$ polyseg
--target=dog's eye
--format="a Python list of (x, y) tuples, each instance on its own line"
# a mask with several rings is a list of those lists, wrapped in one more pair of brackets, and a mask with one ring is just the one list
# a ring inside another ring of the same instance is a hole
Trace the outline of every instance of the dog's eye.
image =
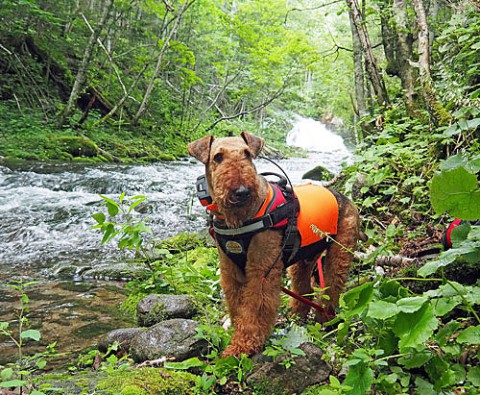
[(223, 155), (222, 153), (218, 153), (214, 155), (213, 159), (216, 163), (220, 164), (223, 160)]
[(245, 149), (244, 152), (245, 158), (247, 159), (251, 159), (251, 154), (249, 150)]

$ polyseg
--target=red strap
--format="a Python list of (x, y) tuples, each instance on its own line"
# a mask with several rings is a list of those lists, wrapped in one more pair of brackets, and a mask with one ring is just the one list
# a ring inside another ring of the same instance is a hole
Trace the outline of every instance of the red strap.
[(446, 237), (447, 243), (450, 248), (452, 247), (451, 234), (454, 228), (455, 228), (461, 224), (462, 220), (460, 219), (455, 219), (450, 225), (447, 230), (446, 235)]
[(325, 311), (323, 307), (313, 302), (309, 299), (291, 291), (285, 287), (281, 286), (281, 290), (288, 295), (312, 307), (319, 311), (319, 312), (324, 313)]
[(324, 273), (323, 270), (322, 259), (324, 255), (322, 254), (317, 260), (317, 264), (319, 279), (319, 284), (321, 289), (324, 289), (325, 287)]

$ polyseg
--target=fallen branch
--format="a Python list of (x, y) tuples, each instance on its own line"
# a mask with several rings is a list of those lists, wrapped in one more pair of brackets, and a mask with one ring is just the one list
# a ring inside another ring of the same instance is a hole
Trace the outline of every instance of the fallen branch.
[[(440, 253), (432, 253), (432, 254), (415, 257), (408, 257), (400, 255), (386, 256), (377, 256), (375, 259), (374, 264), (380, 266), (392, 266), (397, 267), (409, 265), (414, 264), (422, 264), (429, 260), (437, 259)], [(369, 254), (359, 252), (355, 252), (354, 257), (354, 262), (360, 262), (369, 259)]]
[[(381, 266), (392, 266), (397, 267), (405, 265), (409, 265), (416, 262), (419, 262), (420, 260), (416, 258), (412, 258), (400, 255), (387, 256), (382, 255), (375, 257), (374, 264)], [(357, 262), (367, 261), (370, 257), (371, 253), (354, 252), (354, 260)]]
[(170, 361), (175, 361), (175, 358), (172, 357), (168, 358), (164, 356), (163, 357), (153, 360), (148, 360), (136, 365), (137, 368), (142, 367), (155, 367), (163, 365), (166, 362)]

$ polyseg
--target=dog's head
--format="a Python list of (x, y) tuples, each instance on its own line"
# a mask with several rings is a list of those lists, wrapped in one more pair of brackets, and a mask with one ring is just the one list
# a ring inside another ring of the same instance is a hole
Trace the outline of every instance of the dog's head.
[(263, 192), (262, 183), (257, 174), (253, 161), (260, 153), (264, 145), (264, 140), (249, 133), (243, 131), (240, 136), (219, 138), (217, 139), (212, 136), (207, 136), (188, 144), (188, 150), (189, 154), (205, 164), (208, 184), (211, 197), (218, 206), (219, 210), (225, 217), (228, 225), (241, 226), (238, 224), (247, 219), (251, 212), (258, 208), (256, 203)]

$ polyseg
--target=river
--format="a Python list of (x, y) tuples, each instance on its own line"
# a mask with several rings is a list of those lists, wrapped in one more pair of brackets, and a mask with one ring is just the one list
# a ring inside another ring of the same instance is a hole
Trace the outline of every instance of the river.
[[(16, 279), (39, 282), (27, 289), (31, 305), (30, 321), (33, 327), (41, 330), (44, 345), (58, 340), (58, 351), (73, 353), (93, 344), (101, 334), (118, 327), (128, 325), (115, 312), (113, 306), (124, 297), (123, 280), (120, 271), (111, 268), (124, 264), (127, 258), (112, 245), (100, 246), (101, 235), (93, 229), (92, 213), (104, 211), (99, 193), (116, 199), (123, 191), (128, 196), (144, 194), (148, 202), (141, 207), (142, 213), (147, 215), (156, 238), (163, 239), (183, 231), (197, 232), (205, 225), (204, 210), (194, 197), (195, 178), (203, 172), (203, 166), (192, 159), (180, 160), (146, 165), (95, 165), (75, 163), (0, 163), (0, 321), (15, 322), (15, 312), (18, 305), (18, 296), (5, 285)], [(288, 144), (297, 145), (309, 150), (308, 157), (277, 161), (294, 183), (300, 183), (303, 174), (318, 164), (336, 173), (340, 170), (342, 162), (351, 160), (351, 156), (339, 136), (331, 132), (320, 122), (298, 117), (286, 140)], [(8, 351), (0, 356), (0, 364), (11, 359), (14, 348), (12, 342), (0, 336), (0, 349)], [(257, 159), (257, 170), (278, 172), (277, 168), (266, 160)], [(117, 277), (106, 273), (118, 272)]]

